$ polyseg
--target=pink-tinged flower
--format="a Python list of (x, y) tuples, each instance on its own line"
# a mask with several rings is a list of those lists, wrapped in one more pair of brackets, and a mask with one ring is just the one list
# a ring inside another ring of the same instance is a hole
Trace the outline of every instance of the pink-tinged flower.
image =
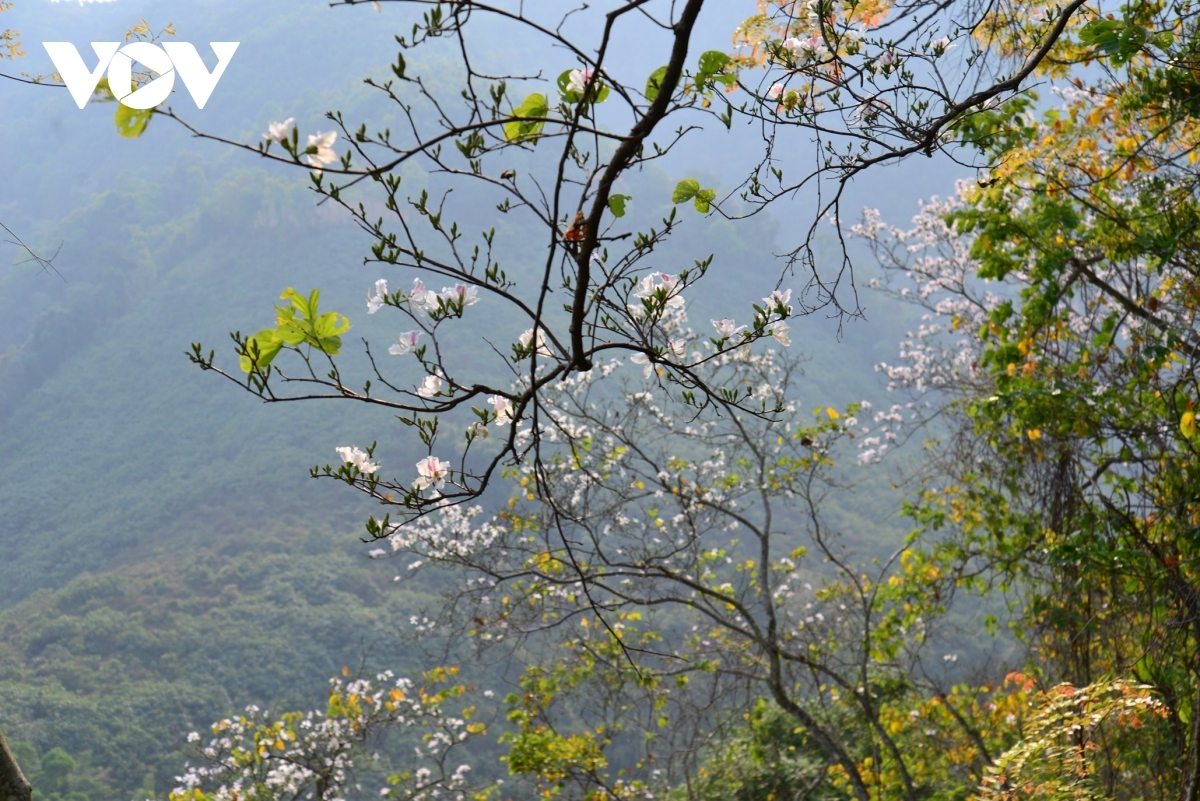
[(339, 158), (332, 148), (337, 138), (337, 132), (333, 131), (326, 133), (319, 133), (307, 137), (307, 149), (315, 148), (315, 152), (307, 153), (306, 158), (309, 164), (315, 168), (314, 172), (320, 173), (324, 166), (339, 161)]
[(463, 308), (473, 305), (478, 302), (478, 288), (474, 286), (468, 286), (460, 283), (451, 288), (443, 288), (441, 295), (445, 304), (448, 305), (452, 302), (457, 305)]
[(488, 404), (493, 406), (496, 417), (494, 423), (498, 426), (509, 425), (513, 422), (512, 413), (512, 406), (510, 400), (502, 396), (492, 396), (487, 400)]
[(416, 463), (418, 477), (412, 484), (418, 491), (427, 489), (431, 486), (438, 490), (442, 489), (449, 475), (451, 464), (447, 461), (443, 461), (434, 456), (430, 455)]
[(408, 294), (407, 299), (410, 304), (411, 310), (415, 312), (424, 312), (438, 309), (438, 294), (425, 288), (420, 278), (415, 278), (413, 282), (413, 288)]
[(368, 453), (357, 447), (337, 447), (336, 451), (344, 463), (352, 465), (360, 472), (364, 474), (373, 474), (379, 469), (379, 465), (370, 461), (370, 457)]
[(731, 338), (744, 331), (747, 326), (735, 326), (734, 320), (729, 318), (725, 318), (721, 320), (712, 320), (711, 322), (715, 329), (719, 338), (724, 339)]
[(784, 90), (784, 85), (781, 83), (775, 83), (768, 89), (767, 96), (769, 100), (778, 100)]
[(665, 273), (658, 273), (657, 276), (661, 282), (661, 286), (665, 289), (667, 297), (666, 305), (673, 308), (682, 306), (685, 302), (679, 293), (681, 292), (682, 288), (679, 284), (678, 276)]
[(852, 115), (851, 124), (856, 126), (874, 124), (882, 113), (890, 110), (890, 104), (884, 98), (874, 98), (862, 104), (856, 108)]
[(380, 279), (375, 282), (373, 295), (368, 294), (367, 301), (367, 309), (369, 314), (373, 314), (379, 310), (385, 304), (385, 300), (388, 294), (388, 288), (386, 279)]
[(568, 90), (577, 94), (582, 95), (592, 83), (595, 71), (591, 68), (571, 70), (568, 77)]
[(289, 118), (283, 122), (273, 122), (269, 124), (267, 132), (262, 135), (262, 138), (282, 144), (282, 143), (289, 139), (295, 127), (295, 118)]
[(781, 321), (773, 324), (770, 333), (782, 346), (787, 347), (791, 345), (791, 341), (788, 334), (789, 330), (789, 325)]
[(410, 353), (416, 350), (418, 346), (418, 341), (423, 332), (418, 329), (402, 333), (399, 336), (398, 342), (389, 347), (389, 352), (391, 355), (400, 356)]
[(546, 343), (544, 332), (539, 328), (536, 332), (536, 339), (532, 328), (525, 331), (518, 339), (518, 344), (523, 351), (527, 351), (532, 348), (538, 355), (549, 357), (554, 355)]
[(441, 392), (443, 382), (440, 377), (432, 375), (427, 375), (424, 379), (421, 387), (417, 389), (417, 394), (421, 397), (426, 399), (433, 398)]
[(634, 295), (638, 298), (644, 300), (655, 297), (659, 289), (663, 290), (666, 297), (665, 306), (675, 308), (684, 305), (685, 301), (680, 294), (681, 289), (677, 276), (665, 273), (652, 273), (638, 282)]
[(932, 49), (935, 55), (941, 55), (950, 49), (954, 47), (948, 36), (945, 36), (931, 42)]
[(876, 60), (875, 64), (885, 70), (889, 70), (897, 64), (898, 57), (894, 51), (890, 50), (885, 50)]
[(803, 63), (813, 60), (822, 60), (829, 56), (829, 51), (820, 35), (815, 34), (809, 37), (802, 39), (791, 37), (783, 41), (783, 47), (789, 51), (797, 63)]

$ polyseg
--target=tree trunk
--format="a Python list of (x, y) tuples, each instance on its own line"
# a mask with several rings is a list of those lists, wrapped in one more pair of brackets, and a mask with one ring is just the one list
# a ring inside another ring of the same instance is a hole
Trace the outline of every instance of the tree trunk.
[(0, 801), (32, 801), (32, 789), (22, 772), (7, 744), (2, 731), (0, 731)]

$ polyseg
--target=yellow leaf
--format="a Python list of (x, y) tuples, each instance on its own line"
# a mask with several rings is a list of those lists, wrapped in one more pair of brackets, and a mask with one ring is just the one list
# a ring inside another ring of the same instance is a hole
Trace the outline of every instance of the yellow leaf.
[(1194, 438), (1197, 433), (1196, 415), (1191, 411), (1187, 411), (1182, 416), (1180, 426), (1184, 435), (1189, 438)]
[(342, 669), (341, 674), (342, 672), (343, 677), (347, 677), (349, 674), (349, 668), (344, 666)]
[(827, 407), (826, 412), (831, 420), (835, 420), (839, 419), (840, 415), (835, 409), (831, 407)]
[(1027, 430), (1027, 435), (1030, 440), (1035, 441), (1041, 438), (1042, 434), (1039, 428), (1035, 428)]

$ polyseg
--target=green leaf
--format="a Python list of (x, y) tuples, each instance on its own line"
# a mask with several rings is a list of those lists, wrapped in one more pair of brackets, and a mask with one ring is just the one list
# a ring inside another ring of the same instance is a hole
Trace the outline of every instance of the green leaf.
[(730, 62), (729, 56), (723, 52), (715, 50), (712, 50), (702, 53), (699, 59), (699, 70), (701, 74), (714, 75), (722, 71)]
[(697, 180), (689, 178), (680, 181), (675, 188), (672, 198), (673, 203), (678, 204), (685, 202), (695, 197), (701, 190), (700, 186)]
[(119, 135), (126, 138), (137, 138), (143, 133), (147, 126), (153, 111), (152, 109), (134, 109), (122, 104), (118, 106), (114, 119)]
[[(284, 343), (278, 338), (278, 331), (274, 329), (266, 329), (255, 334), (246, 341), (245, 348), (248, 354), (256, 354), (253, 364), (255, 368), (260, 370), (268, 366), (282, 348)], [(252, 365), (252, 360), (249, 355), (242, 355), (240, 359), (240, 365), (243, 372), (250, 373)]]
[(588, 97), (585, 99), (583, 95), (576, 91), (569, 89), (570, 75), (574, 70), (565, 71), (558, 76), (557, 83), (562, 99), (569, 104), (575, 104), (583, 100), (589, 104), (601, 103), (610, 95), (610, 89), (597, 78), (593, 82), (587, 93)]
[(710, 204), (715, 200), (716, 194), (715, 189), (701, 189), (695, 193), (694, 204), (695, 208), (701, 213), (708, 213), (710, 209)]
[(515, 142), (521, 142), (535, 140), (544, 128), (544, 121), (538, 120), (522, 120), (516, 118), (527, 117), (547, 117), (549, 110), (548, 103), (545, 95), (538, 93), (533, 93), (526, 98), (512, 113), (513, 120), (504, 124), (504, 133), (506, 141)]
[(93, 93), (93, 96), (100, 96), (98, 99), (102, 102), (116, 102), (116, 97), (112, 91), (107, 77), (102, 77), (98, 82), (96, 88)]
[(1145, 28), (1135, 22), (1122, 22), (1114, 20), (1098, 19), (1088, 22), (1080, 31), (1080, 42), (1085, 45), (1090, 45), (1110, 56), (1113, 66), (1120, 66), (1128, 61), (1146, 45), (1147, 33)]
[(645, 94), (648, 100), (652, 103), (656, 99), (662, 86), (662, 82), (667, 72), (667, 66), (664, 65), (653, 72), (649, 77), (646, 85)]
[(619, 218), (624, 216), (625, 212), (626, 203), (632, 199), (630, 195), (614, 194), (608, 198), (607, 204), (609, 209), (615, 217)]

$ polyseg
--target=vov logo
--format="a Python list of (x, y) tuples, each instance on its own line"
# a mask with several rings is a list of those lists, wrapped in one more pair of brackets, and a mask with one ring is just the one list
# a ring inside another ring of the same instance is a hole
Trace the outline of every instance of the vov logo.
[[(133, 109), (150, 109), (163, 102), (172, 92), (176, 71), (198, 107), (203, 109), (240, 43), (236, 42), (210, 42), (211, 47), (219, 60), (210, 74), (192, 43), (168, 42), (158, 45), (147, 42), (133, 42), (122, 47), (120, 42), (92, 42), (91, 46), (99, 60), (95, 69), (89, 70), (74, 45), (67, 42), (44, 42), (43, 44), (63, 81), (79, 108), (83, 109), (107, 67), (109, 87), (119, 102)], [(135, 90), (131, 90), (133, 65), (135, 61), (159, 75)]]

